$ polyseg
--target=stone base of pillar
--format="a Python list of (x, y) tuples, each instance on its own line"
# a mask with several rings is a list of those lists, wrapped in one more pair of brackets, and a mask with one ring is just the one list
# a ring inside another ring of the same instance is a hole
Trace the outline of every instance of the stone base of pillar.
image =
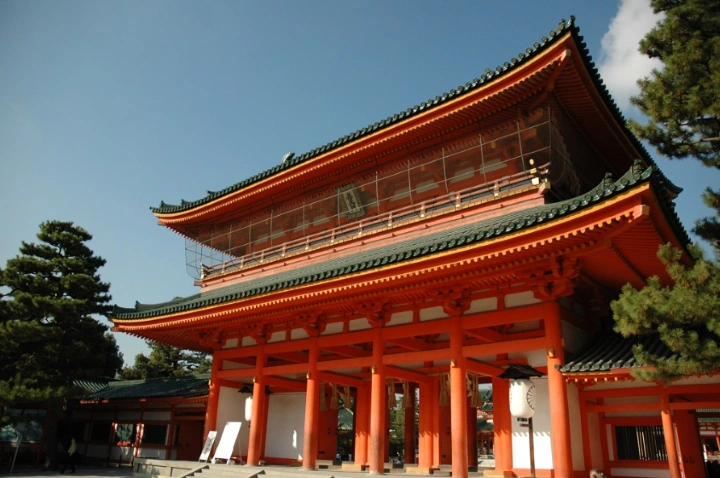
[(433, 473), (433, 469), (428, 467), (405, 467), (405, 473), (410, 474), (415, 474), (428, 475)]
[(483, 472), (483, 476), (507, 477), (511, 477), (515, 476), (513, 472), (512, 471), (492, 470), (484, 470)]
[(365, 465), (350, 463), (343, 463), (341, 466), (341, 470), (354, 471), (366, 471), (368, 467)]

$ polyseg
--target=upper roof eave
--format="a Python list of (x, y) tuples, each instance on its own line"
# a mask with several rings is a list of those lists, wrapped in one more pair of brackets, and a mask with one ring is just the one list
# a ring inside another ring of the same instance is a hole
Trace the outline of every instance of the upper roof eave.
[[(649, 165), (655, 165), (645, 149), (625, 127), (624, 117), (610, 95), (602, 81), (575, 23), (575, 19), (572, 15), (569, 21), (562, 20), (556, 29), (549, 32), (549, 37), (544, 37), (523, 53), (493, 70), (487, 68), (485, 74), (467, 83), (420, 104), (380, 121), (298, 156), (294, 156), (276, 166), (219, 191), (209, 191), (206, 196), (194, 201), (181, 200), (180, 205), (173, 205), (162, 202), (159, 207), (151, 207), (152, 212), (159, 218), (161, 224), (171, 226), (172, 223), (187, 221), (189, 212), (203, 214), (208, 205), (222, 203), (228, 196), (258, 184), (322, 156), (336, 151), (377, 133), (399, 125), (428, 112), (442, 107), (460, 98), (471, 94), (477, 90), (499, 81), (524, 66), (535, 60), (551, 47), (569, 36), (573, 39), (585, 67), (601, 97), (642, 156), (645, 163)], [(668, 185), (676, 195), (681, 190), (668, 181)]]

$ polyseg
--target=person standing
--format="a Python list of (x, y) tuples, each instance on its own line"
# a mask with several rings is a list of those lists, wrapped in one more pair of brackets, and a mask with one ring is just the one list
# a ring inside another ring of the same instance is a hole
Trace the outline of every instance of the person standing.
[(63, 467), (60, 473), (64, 474), (66, 469), (69, 464), (71, 471), (68, 473), (75, 473), (75, 460), (77, 456), (77, 448), (75, 438), (73, 437), (68, 448), (67, 453), (66, 459)]

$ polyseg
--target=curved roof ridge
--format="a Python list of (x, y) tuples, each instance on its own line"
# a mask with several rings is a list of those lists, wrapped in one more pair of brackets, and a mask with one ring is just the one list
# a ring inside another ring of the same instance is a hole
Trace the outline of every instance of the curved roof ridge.
[[(441, 94), (406, 109), (400, 112), (359, 129), (342, 137), (299, 155), (290, 156), (287, 160), (267, 170), (254, 175), (219, 191), (208, 191), (205, 197), (192, 201), (181, 200), (179, 205), (166, 203), (162, 200), (159, 207), (149, 207), (153, 213), (166, 214), (181, 212), (199, 206), (265, 179), (281, 171), (295, 166), (357, 139), (368, 135), (440, 105), (476, 89), (507, 74), (519, 66), (527, 62), (553, 43), (567, 31), (571, 31), (576, 39), (583, 40), (578, 34), (579, 29), (575, 24), (575, 17), (571, 15), (569, 20), (561, 19), (556, 29), (552, 30), (538, 42), (494, 69), (486, 68), (483, 75)], [(583, 42), (581, 50), (584, 56), (590, 56)]]

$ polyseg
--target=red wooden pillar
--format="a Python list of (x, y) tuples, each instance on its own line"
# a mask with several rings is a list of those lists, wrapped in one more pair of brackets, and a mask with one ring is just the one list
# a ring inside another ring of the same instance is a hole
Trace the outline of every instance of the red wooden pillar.
[(257, 466), (259, 462), (262, 445), (261, 439), (264, 426), (264, 407), (266, 399), (265, 388), (265, 378), (262, 373), (265, 361), (264, 345), (257, 345), (256, 368), (256, 375), (254, 379), (253, 390), (252, 415), (249, 434), (248, 447), (247, 464), (251, 466)]
[(355, 402), (356, 409), (355, 422), (356, 426), (355, 433), (355, 440), (354, 461), (355, 465), (367, 466), (368, 462), (368, 449), (370, 406), (371, 401), (370, 396), (370, 386), (364, 386), (357, 389), (357, 398)]
[(265, 452), (266, 444), (267, 430), (269, 411), (269, 405), (270, 397), (266, 392), (265, 397), (265, 403), (263, 409), (263, 426), (261, 432), (261, 448), (260, 455), (261, 459), (265, 459)]
[(566, 383), (561, 373), (556, 367), (564, 364), (564, 354), (559, 303), (555, 301), (549, 301), (544, 303), (544, 319), (547, 354), (547, 362), (551, 425), (551, 438), (553, 458), (553, 466), (556, 477), (573, 477), (572, 453)]
[(470, 405), (471, 398), (467, 397), (467, 431), (468, 441), (468, 467), (478, 467), (478, 444), (477, 421), (477, 408)]
[(681, 478), (677, 448), (675, 438), (674, 426), (671, 412), (669, 406), (669, 400), (666, 392), (662, 391), (659, 395), (661, 407), (661, 415), (665, 441), (670, 475), (671, 478)]
[(386, 429), (385, 424), (387, 387), (386, 386), (386, 376), (382, 360), (385, 346), (382, 334), (383, 330), (381, 326), (375, 326), (373, 330), (373, 360), (371, 384), (371, 405), (370, 428), (369, 459), (369, 470), (370, 474), (384, 474), (385, 437)]
[(452, 444), (452, 477), (457, 478), (468, 478), (468, 456), (467, 399), (465, 362), (462, 356), (462, 350), (464, 338), (460, 316), (451, 317), (450, 334), (451, 364), (450, 369), (450, 397)]
[(673, 413), (677, 431), (677, 436), (680, 453), (683, 476), (686, 478), (705, 478), (705, 469), (702, 445), (700, 439), (700, 432), (694, 411), (686, 410), (675, 410)]
[(439, 469), (441, 454), (441, 449), (440, 445), (441, 441), (440, 428), (440, 414), (439, 397), (440, 389), (439, 385), (440, 377), (436, 375), (433, 379), (432, 402), (432, 469)]
[(205, 423), (203, 435), (203, 441), (208, 436), (209, 431), (216, 430), (217, 414), (220, 388), (217, 376), (219, 371), (221, 370), (222, 360), (217, 357), (213, 357), (211, 372), (211, 376), (209, 388), (209, 393), (205, 418)]
[(311, 344), (309, 350), (309, 371), (307, 374), (307, 386), (304, 429), (303, 456), (303, 461), (302, 468), (305, 470), (313, 470), (316, 468), (317, 446), (317, 431), (319, 407), (319, 384), (317, 366), (320, 353), (318, 342), (316, 337), (311, 339)]
[(416, 446), (415, 441), (415, 407), (416, 383), (409, 383), (407, 389), (412, 401), (412, 406), (405, 409), (405, 426), (404, 449), (404, 464), (415, 464), (415, 450)]
[(505, 379), (492, 378), (493, 415), (494, 431), (494, 443), (495, 471), (497, 476), (512, 476), (513, 459), (512, 454), (512, 419), (510, 414), (509, 397), (509, 381)]
[(419, 400), (419, 448), (418, 471), (425, 474), (429, 474), (433, 463), (433, 435), (432, 431), (433, 405), (433, 385), (432, 380), (424, 383), (419, 384), (420, 395)]

